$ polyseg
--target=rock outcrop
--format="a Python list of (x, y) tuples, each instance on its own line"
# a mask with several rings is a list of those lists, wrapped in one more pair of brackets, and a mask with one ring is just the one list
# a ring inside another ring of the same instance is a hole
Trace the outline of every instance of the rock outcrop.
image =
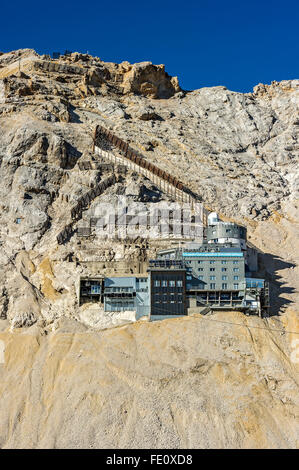
[[(177, 78), (168, 76), (163, 66), (150, 64), (108, 63), (86, 54), (73, 53), (55, 60), (27, 49), (0, 55), (0, 327), (3, 331), (0, 337), (6, 344), (6, 361), (0, 372), (3, 376), (0, 387), (0, 447), (122, 447), (295, 447), (298, 386), (297, 364), (290, 359), (298, 328), (299, 261), (298, 256), (298, 124), (299, 80), (291, 80), (256, 86), (253, 93), (240, 94), (222, 87), (204, 88), (189, 92), (180, 90)], [(217, 315), (214, 320), (243, 324), (245, 328), (191, 318), (154, 324), (144, 322), (103, 333), (96, 331), (132, 321), (130, 314), (109, 319), (101, 310), (78, 307), (76, 291), (79, 277), (88, 274), (113, 274), (117, 269), (127, 273), (142, 268), (159, 247), (140, 237), (131, 241), (78, 238), (78, 230), (96, 212), (98, 203), (116, 204), (119, 196), (126, 196), (132, 205), (141, 201), (149, 205), (161, 201), (169, 202), (169, 196), (142, 175), (100, 160), (93, 152), (93, 132), (98, 124), (115, 132), (152, 163), (176, 177), (201, 197), (206, 207), (218, 211), (222, 219), (246, 224), (250, 241), (259, 249), (260, 274), (270, 281), (272, 319), (245, 319), (239, 312)], [(118, 178), (90, 201), (78, 220), (72, 220), (71, 210), (87, 194), (108, 178), (114, 170)], [(68, 236), (58, 245), (56, 236), (68, 226)], [(86, 434), (77, 424), (83, 420), (86, 424)], [(97, 393), (101, 384), (105, 384), (102, 394)], [(99, 435), (95, 429), (107, 429)]]
[[(19, 50), (1, 56), (0, 152), (2, 183), (0, 187), (1, 201), (1, 237), (3, 249), (2, 263), (22, 250), (31, 251), (32, 262), (38, 267), (41, 257), (48, 256), (53, 257), (57, 249), (55, 234), (70, 222), (69, 215), (72, 205), (101, 179), (101, 173), (95, 170), (81, 171), (83, 162), (89, 160), (92, 169), (93, 130), (97, 123), (114, 130), (153, 163), (177, 177), (192, 190), (200, 195), (206, 206), (219, 211), (222, 216), (248, 225), (250, 239), (260, 247), (283, 259), (275, 264), (284, 268), (282, 274), (289, 288), (286, 296), (288, 302), (297, 300), (293, 283), (297, 273), (295, 240), (297, 233), (295, 221), (298, 207), (298, 81), (292, 80), (256, 86), (253, 93), (244, 94), (232, 92), (223, 87), (205, 88), (191, 92), (181, 92), (176, 80), (169, 77), (162, 66), (155, 66), (148, 62), (132, 65), (126, 62), (119, 64), (106, 63), (89, 55), (75, 53), (52, 61), (49, 56), (40, 56), (31, 50)], [(143, 179), (135, 181), (132, 174), (125, 186), (118, 184), (109, 193), (129, 195), (136, 201), (147, 197), (141, 187), (149, 185)], [(75, 238), (59, 250), (75, 253), (79, 248)], [(274, 314), (288, 303), (279, 301), (274, 297)], [(273, 266), (268, 274), (275, 290), (277, 285)], [(56, 288), (67, 296), (67, 291), (62, 284)], [(70, 305), (73, 305), (73, 287), (69, 292)], [(152, 190), (149, 186), (145, 192), (149, 195)], [(128, 253), (135, 249), (131, 244)]]

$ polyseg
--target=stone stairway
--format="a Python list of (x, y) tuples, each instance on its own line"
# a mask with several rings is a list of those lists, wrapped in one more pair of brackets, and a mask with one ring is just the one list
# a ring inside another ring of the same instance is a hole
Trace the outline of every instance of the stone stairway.
[[(201, 206), (203, 226), (207, 226), (207, 218), (208, 212), (201, 204), (201, 197), (193, 192), (179, 180), (173, 176), (149, 162), (139, 153), (133, 149), (123, 140), (101, 126), (97, 124), (94, 134), (94, 152), (112, 164), (111, 167), (112, 170), (117, 166), (123, 170), (118, 173), (124, 173), (125, 168), (137, 172), (151, 180), (155, 184), (165, 193), (178, 202), (185, 203), (189, 203), (194, 210), (195, 205)], [(100, 195), (110, 186), (114, 184), (118, 181), (118, 177), (114, 174), (97, 184), (96, 186), (80, 197), (76, 204), (70, 210), (71, 222), (64, 226), (63, 230), (58, 234), (57, 239), (58, 244), (63, 244), (71, 237), (74, 232), (74, 224), (82, 218), (82, 212), (88, 208), (90, 204), (96, 197)], [(88, 162), (82, 162), (79, 166), (80, 170), (98, 169), (102, 166), (107, 170), (110, 165), (105, 163), (97, 162), (92, 163)], [(115, 147), (118, 152), (113, 152), (102, 149), (107, 147), (107, 143)]]
[[(192, 191), (178, 179), (158, 167), (152, 163), (148, 162), (141, 154), (133, 149), (124, 141), (111, 132), (99, 125), (97, 125), (94, 134), (94, 152), (112, 163), (117, 163), (126, 165), (130, 170), (138, 172), (149, 179), (160, 188), (163, 192), (167, 194), (178, 202), (189, 203), (193, 209), (196, 204), (201, 206), (202, 197)], [(202, 206), (202, 213), (203, 225), (206, 226), (207, 222), (208, 211)], [(118, 152), (117, 156), (114, 151), (107, 151), (107, 143), (116, 148)]]
[(74, 224), (82, 218), (83, 211), (87, 209), (92, 201), (97, 197), (101, 195), (107, 188), (113, 185), (118, 182), (118, 176), (114, 174), (104, 180), (98, 183), (95, 187), (91, 189), (81, 197), (78, 200), (75, 206), (73, 206), (70, 212), (71, 218), (71, 222), (64, 226), (63, 230), (58, 234), (57, 239), (58, 244), (62, 244), (66, 242), (71, 237), (74, 232)]

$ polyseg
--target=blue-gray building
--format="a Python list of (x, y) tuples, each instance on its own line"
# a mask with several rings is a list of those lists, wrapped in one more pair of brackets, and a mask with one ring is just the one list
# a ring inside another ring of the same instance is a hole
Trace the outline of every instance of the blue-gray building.
[(149, 314), (149, 293), (148, 276), (126, 276), (124, 277), (113, 277), (105, 278), (104, 283), (104, 291), (103, 295), (104, 301), (104, 311), (124, 311), (126, 310), (131, 311), (135, 309), (137, 318)]
[(268, 283), (262, 279), (257, 279), (253, 277), (258, 268), (258, 260), (256, 248), (247, 245), (246, 238), (246, 228), (237, 224), (220, 221), (217, 214), (213, 213), (208, 217), (209, 225), (205, 232), (205, 237), (202, 244), (193, 243), (186, 246), (159, 251), (157, 259), (172, 262), (182, 262), (186, 270), (186, 293), (187, 305), (191, 303), (199, 306), (210, 306), (214, 309), (236, 309), (259, 314), (268, 309), (269, 305), (269, 292)]

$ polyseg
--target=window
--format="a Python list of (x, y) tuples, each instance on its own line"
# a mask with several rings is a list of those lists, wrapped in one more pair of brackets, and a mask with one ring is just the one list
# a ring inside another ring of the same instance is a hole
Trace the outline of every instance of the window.
[(222, 283), (222, 289), (227, 289), (227, 283)]
[(231, 229), (226, 229), (226, 233), (230, 233), (231, 231)]
[(200, 260), (199, 259), (198, 264), (200, 264), (204, 261)]
[(169, 282), (169, 286), (171, 287), (175, 287), (175, 281), (174, 280), (170, 280)]
[(238, 283), (234, 283), (234, 289), (238, 289), (239, 287)]
[(91, 288), (91, 293), (96, 294), (100, 293), (100, 286), (98, 285), (92, 285)]
[(226, 272), (227, 270), (227, 268), (222, 268), (221, 270), (222, 272)]
[(186, 276), (187, 280), (192, 280), (192, 276)]
[(213, 272), (215, 271), (215, 268), (210, 268), (210, 271)]
[(239, 270), (239, 268), (233, 268), (233, 272), (238, 272)]
[(167, 280), (162, 280), (162, 287), (167, 287)]
[(215, 260), (210, 260), (210, 264), (215, 264)]
[(223, 275), (222, 278), (222, 280), (227, 280), (227, 275)]
[(211, 277), (210, 275), (210, 280), (215, 280), (216, 278), (215, 274), (214, 276), (213, 274)]
[(198, 271), (201, 272), (203, 271), (203, 268), (198, 268)]
[(15, 222), (16, 224), (20, 224), (21, 222), (21, 218), (16, 218)]
[(237, 280), (235, 281), (239, 280), (239, 276), (234, 276), (234, 280)]
[(154, 286), (156, 287), (160, 287), (160, 281), (159, 280), (155, 280), (154, 282)]
[(238, 264), (239, 261), (237, 260), (233, 260), (233, 264)]
[(198, 276), (199, 281), (200, 280), (203, 280), (203, 276)]
[(227, 260), (223, 260), (222, 259), (221, 264), (227, 264)]
[(215, 283), (210, 283), (210, 289), (215, 289), (216, 285)]
[(182, 287), (183, 283), (183, 281), (182, 280), (178, 280), (177, 283), (177, 287)]

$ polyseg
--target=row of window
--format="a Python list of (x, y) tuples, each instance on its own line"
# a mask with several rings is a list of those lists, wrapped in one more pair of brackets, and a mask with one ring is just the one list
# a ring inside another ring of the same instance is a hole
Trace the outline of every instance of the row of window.
[(182, 287), (183, 285), (183, 281), (181, 280), (176, 280), (178, 281), (172, 280), (168, 280), (170, 281), (165, 280), (159, 281), (161, 280), (155, 280), (154, 282), (154, 286), (157, 287), (161, 287), (159, 286), (166, 287)]
[(133, 288), (131, 287), (120, 287), (114, 286), (112, 287), (105, 287), (105, 292), (123, 292), (132, 292), (133, 290)]
[(109, 308), (110, 311), (116, 311), (129, 310), (133, 310), (135, 309), (135, 305), (134, 302), (112, 302), (108, 304), (106, 304), (106, 308)]
[[(228, 284), (226, 283), (222, 283), (222, 289), (224, 290), (228, 289)], [(216, 283), (210, 283), (210, 289), (216, 289)], [(235, 290), (239, 289), (239, 285), (238, 283), (234, 283), (233, 288)]]
[(170, 297), (174, 297), (175, 296), (178, 298), (182, 298), (182, 293), (177, 294), (173, 293), (166, 293), (158, 292), (154, 294), (155, 296), (156, 297), (163, 296), (164, 300), (165, 299), (170, 296)]
[(101, 292), (101, 287), (97, 285), (92, 285), (91, 288), (91, 293), (94, 294), (100, 294)]
[[(234, 227), (232, 228), (226, 228), (226, 233), (236, 232), (237, 230), (238, 229)], [(212, 232), (214, 234), (216, 233), (216, 229), (213, 229)], [(240, 234), (241, 234), (244, 232), (241, 230), (239, 230)]]
[(167, 294), (159, 293), (155, 293), (154, 298), (154, 303), (156, 304), (160, 303), (167, 304), (182, 304), (183, 302), (183, 295), (181, 294), (176, 295), (173, 293)]
[[(233, 268), (233, 272), (239, 272), (239, 268), (238, 267), (234, 267), (236, 268)], [(221, 272), (227, 272), (227, 268), (221, 268)], [(216, 270), (216, 268), (210, 268), (211, 273), (212, 272), (215, 272)], [(203, 268), (199, 268), (198, 270), (199, 272), (203, 272)]]
[[(228, 261), (231, 261), (231, 260), (221, 260), (221, 264), (226, 265), (224, 264), (228, 264)], [(211, 260), (210, 259), (209, 264), (214, 264), (220, 260)], [(208, 261), (206, 260), (198, 260), (198, 264), (202, 264), (204, 263)], [(239, 260), (232, 260), (233, 265), (234, 263), (235, 265), (239, 263)]]
[[(213, 275), (209, 277), (210, 280), (214, 280), (217, 278), (215, 277), (217, 276)], [(237, 281), (239, 280), (239, 276), (233, 276), (233, 280)], [(227, 280), (227, 275), (223, 275), (222, 278), (222, 280)], [(199, 281), (200, 280), (204, 280), (204, 276), (198, 276)]]

